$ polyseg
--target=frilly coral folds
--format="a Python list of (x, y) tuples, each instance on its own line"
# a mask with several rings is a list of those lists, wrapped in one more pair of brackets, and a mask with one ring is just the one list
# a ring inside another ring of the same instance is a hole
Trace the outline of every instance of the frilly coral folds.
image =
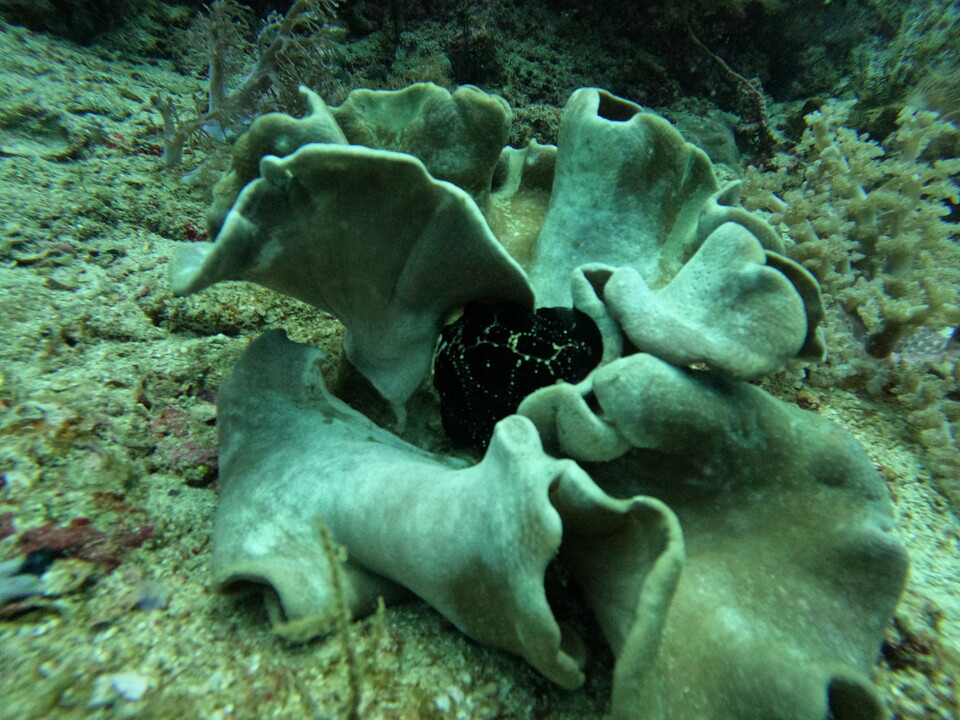
[[(580, 686), (590, 646), (557, 623), (543, 584), (548, 563), (562, 563), (579, 587), (616, 657), (611, 711), (616, 718), (764, 719), (881, 718), (885, 714), (868, 675), (905, 579), (907, 555), (891, 534), (891, 509), (882, 481), (852, 437), (812, 414), (786, 405), (748, 383), (799, 357), (817, 359), (824, 355), (820, 290), (810, 273), (783, 256), (781, 240), (770, 226), (738, 205), (736, 185), (720, 187), (706, 154), (684, 141), (667, 121), (601, 89), (578, 89), (566, 105), (557, 147), (503, 148), (511, 114), (505, 102), (469, 86), (452, 93), (424, 83), (397, 92), (356, 91), (340, 108), (328, 108), (309, 90), (310, 115), (302, 121), (268, 115), (249, 129), (268, 141), (239, 143), (233, 171), (218, 187), (216, 242), (189, 248), (173, 266), (173, 288), (187, 294), (228, 278), (254, 281), (334, 313), (344, 324), (346, 357), (392, 405), (401, 427), (409, 400), (425, 383), (443, 323), (470, 301), (512, 303), (528, 314), (538, 307), (574, 307), (591, 318), (603, 338), (602, 360), (582, 381), (542, 386), (499, 423), (480, 462), (428, 452), (381, 428), (327, 389), (320, 368), (322, 353), (272, 332), (251, 345), (218, 395), (221, 493), (214, 534), (214, 580), (222, 588), (258, 582), (276, 591), (286, 620), (317, 634), (333, 629), (339, 581), (351, 611), (358, 613), (413, 592), (481, 643), (516, 653), (565, 689)], [(341, 567), (324, 548), (317, 523), (321, 520), (349, 556)], [(238, 179), (238, 168), (260, 164), (257, 177)], [(255, 155), (264, 146), (285, 156)]]

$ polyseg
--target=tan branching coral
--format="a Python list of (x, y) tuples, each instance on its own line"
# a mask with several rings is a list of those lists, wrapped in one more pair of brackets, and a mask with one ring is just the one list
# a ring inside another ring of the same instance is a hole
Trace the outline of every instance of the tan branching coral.
[(751, 171), (745, 197), (746, 206), (771, 211), (771, 222), (783, 225), (793, 243), (786, 252), (816, 275), (829, 299), (835, 300), (864, 326), (866, 350), (875, 357), (888, 357), (901, 338), (922, 326), (938, 328), (960, 324), (960, 305), (956, 297), (960, 283), (960, 253), (956, 225), (946, 220), (951, 204), (960, 201), (960, 189), (951, 177), (960, 172), (960, 158), (929, 161), (923, 154), (928, 144), (939, 135), (958, 132), (954, 126), (938, 119), (934, 113), (902, 109), (897, 121), (898, 129), (882, 144), (843, 125), (852, 110), (851, 102), (830, 101), (822, 109), (807, 116), (808, 127), (793, 156), (780, 156), (781, 167), (774, 173)]
[[(833, 356), (830, 366), (817, 372), (816, 381), (832, 384), (853, 382), (875, 393), (885, 389), (900, 397), (917, 438), (926, 449), (928, 470), (940, 480), (940, 489), (956, 502), (960, 497), (956, 478), (960, 460), (957, 444), (957, 402), (949, 397), (956, 392), (957, 361), (945, 352), (917, 363), (908, 352), (918, 336), (934, 338), (950, 335), (943, 331), (960, 324), (960, 232), (948, 216), (960, 199), (960, 188), (955, 179), (960, 170), (960, 157), (937, 159), (932, 150), (957, 146), (958, 129), (932, 112), (903, 108), (897, 118), (897, 130), (881, 143), (842, 125), (850, 118), (853, 102), (830, 101), (819, 111), (806, 116), (808, 127), (792, 156), (780, 156), (778, 170), (768, 173), (750, 167), (743, 197), (746, 207), (769, 210), (771, 222), (784, 228), (789, 239), (785, 253), (802, 264), (819, 278), (830, 310), (828, 329)], [(909, 361), (896, 366), (888, 361), (898, 356)]]

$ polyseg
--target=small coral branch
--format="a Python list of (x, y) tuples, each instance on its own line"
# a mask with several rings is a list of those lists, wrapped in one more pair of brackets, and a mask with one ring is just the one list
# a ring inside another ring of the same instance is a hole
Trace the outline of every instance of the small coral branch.
[(163, 122), (162, 137), (162, 158), (165, 165), (172, 167), (179, 165), (182, 161), (183, 147), (189, 138), (203, 127), (203, 125), (213, 119), (211, 114), (207, 113), (185, 121), (181, 120), (174, 103), (169, 97), (157, 94), (151, 97), (151, 104), (160, 113)]
[(231, 89), (228, 84), (234, 57), (244, 44), (238, 29), (244, 10), (235, 0), (215, 0), (210, 7), (205, 25), (208, 61), (208, 84), (206, 109), (187, 119), (182, 119), (172, 99), (161, 93), (151, 96), (151, 103), (163, 120), (162, 134), (163, 160), (168, 167), (178, 166), (182, 160), (183, 147), (194, 134), (202, 130), (223, 132), (230, 118), (249, 116), (256, 111), (255, 105), (260, 96), (275, 84), (284, 55), (295, 45), (305, 42), (316, 41), (326, 19), (332, 15), (337, 5), (336, 0), (296, 0), (284, 15), (272, 14), (258, 34), (256, 45), (251, 47), (255, 53), (254, 63)]

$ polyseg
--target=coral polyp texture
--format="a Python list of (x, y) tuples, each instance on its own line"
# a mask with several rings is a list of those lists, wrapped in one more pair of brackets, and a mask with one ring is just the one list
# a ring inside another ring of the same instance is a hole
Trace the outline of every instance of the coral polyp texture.
[[(667, 121), (603, 90), (584, 87), (571, 95), (556, 147), (503, 148), (506, 102), (470, 87), (452, 94), (427, 84), (392, 92), (357, 91), (340, 108), (328, 108), (310, 93), (310, 120), (327, 134), (298, 143), (240, 142), (254, 157), (234, 158), (234, 168), (259, 166), (259, 174), (237, 190), (213, 244), (191, 246), (172, 268), (175, 291), (188, 294), (227, 279), (252, 280), (333, 313), (344, 323), (344, 355), (396, 411), (392, 427), (381, 427), (328, 389), (325, 354), (271, 331), (248, 348), (218, 395), (221, 493), (214, 529), (213, 575), (220, 589), (263, 585), (266, 600), (277, 597), (276, 630), (299, 639), (334, 630), (344, 618), (415, 593), (476, 641), (513, 653), (565, 689), (581, 687), (591, 646), (558, 619), (543, 582), (547, 566), (555, 561), (579, 589), (568, 599), (591, 610), (615, 659), (611, 704), (616, 719), (698, 718), (704, 720), (883, 718), (884, 709), (868, 677), (906, 578), (907, 555), (892, 533), (892, 512), (885, 485), (855, 440), (823, 418), (784, 403), (752, 384), (794, 359), (818, 360), (825, 354), (820, 289), (811, 272), (783, 254), (783, 242), (771, 226), (739, 205), (737, 185), (720, 186), (707, 155), (688, 143)], [(435, 420), (463, 415), (469, 439), (487, 446), (483, 457), (450, 452)], [(450, 350), (468, 365), (461, 389), (447, 371)], [(440, 398), (430, 394), (431, 358), (439, 342), (435, 380)], [(290, 127), (273, 116), (250, 128)], [(256, 153), (283, 147), (284, 157)], [(347, 549), (342, 562), (330, 543)]]

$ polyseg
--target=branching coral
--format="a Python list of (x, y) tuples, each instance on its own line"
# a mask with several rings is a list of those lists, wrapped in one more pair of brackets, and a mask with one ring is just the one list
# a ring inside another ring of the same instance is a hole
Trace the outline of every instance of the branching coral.
[(787, 251), (818, 277), (826, 294), (863, 325), (867, 352), (880, 359), (889, 355), (901, 339), (922, 326), (941, 328), (960, 323), (957, 289), (960, 284), (960, 253), (956, 225), (946, 220), (951, 204), (960, 201), (960, 189), (951, 177), (960, 171), (960, 158), (929, 161), (922, 154), (930, 142), (939, 135), (956, 132), (956, 128), (933, 114), (904, 108), (897, 120), (898, 128), (883, 145), (844, 126), (853, 103), (833, 101), (807, 117), (808, 127), (793, 157), (780, 156), (780, 168), (769, 174), (751, 170), (746, 198), (748, 206), (770, 210), (773, 222), (783, 224), (794, 243)]
[(955, 507), (960, 508), (960, 449), (956, 446), (960, 432), (960, 362), (947, 361), (927, 372), (904, 373), (895, 388), (903, 407), (907, 410), (907, 419), (926, 451), (926, 463), (931, 472), (938, 478), (938, 487), (951, 501)]
[[(174, 100), (161, 94), (154, 95), (150, 101), (163, 118), (163, 161), (168, 166), (180, 165), (183, 147), (192, 135), (207, 127), (223, 133), (238, 118), (248, 118), (260, 111), (255, 105), (259, 97), (275, 84), (285, 57), (304, 44), (314, 46), (314, 52), (322, 56), (324, 48), (323, 31), (337, 4), (335, 0), (296, 0), (283, 16), (272, 14), (258, 33), (255, 43), (244, 43), (239, 23), (244, 19), (244, 8), (234, 0), (214, 0), (205, 21), (209, 80), (206, 109), (187, 119), (181, 118)], [(254, 53), (255, 61), (246, 68), (239, 66), (238, 48)], [(228, 83), (233, 75), (241, 76), (231, 88)]]
[(955, 178), (960, 171), (960, 158), (929, 159), (930, 143), (957, 136), (957, 128), (931, 112), (903, 108), (898, 117), (897, 130), (881, 144), (844, 125), (854, 103), (833, 101), (806, 117), (808, 126), (793, 156), (780, 156), (778, 170), (766, 173), (750, 168), (745, 191), (745, 205), (770, 211), (774, 223), (783, 226), (792, 242), (785, 251), (818, 276), (830, 306), (828, 329), (834, 357), (826, 370), (831, 384), (852, 380), (876, 392), (883, 388), (899, 396), (927, 454), (928, 469), (941, 479), (940, 490), (955, 500), (960, 499), (956, 479), (960, 461), (956, 432), (957, 363), (943, 352), (925, 359), (925, 364), (895, 366), (870, 359), (863, 352), (882, 360), (905, 349), (917, 331), (930, 335), (960, 324), (960, 246), (957, 226), (948, 217), (960, 194)]

